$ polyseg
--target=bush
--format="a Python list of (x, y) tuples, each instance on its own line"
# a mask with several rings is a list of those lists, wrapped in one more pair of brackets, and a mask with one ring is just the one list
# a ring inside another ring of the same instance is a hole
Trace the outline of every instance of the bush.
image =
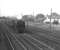
[(57, 24), (56, 25), (60, 23), (56, 20), (55, 21), (54, 19), (53, 24)]
[(50, 24), (50, 22), (45, 22), (46, 24)]

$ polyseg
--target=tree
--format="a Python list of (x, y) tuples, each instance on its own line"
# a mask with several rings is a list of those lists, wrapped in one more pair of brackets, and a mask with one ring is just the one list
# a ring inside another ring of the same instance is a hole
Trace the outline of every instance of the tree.
[(29, 17), (28, 15), (23, 15), (22, 18), (22, 20), (27, 21), (28, 21)]
[(46, 18), (44, 14), (37, 14), (36, 16), (36, 20), (40, 20), (42, 23)]
[(40, 18), (44, 18), (44, 14), (37, 14), (36, 17), (36, 19)]
[(32, 21), (33, 23), (34, 19), (33, 17), (35, 16), (31, 15), (24, 15), (23, 17), (22, 15), (22, 20), (26, 21), (30, 21), (31, 22)]

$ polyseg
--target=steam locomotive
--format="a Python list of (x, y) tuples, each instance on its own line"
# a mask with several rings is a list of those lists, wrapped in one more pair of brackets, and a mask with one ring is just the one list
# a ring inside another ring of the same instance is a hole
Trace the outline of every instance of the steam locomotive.
[(25, 22), (22, 20), (18, 20), (16, 24), (16, 28), (18, 33), (24, 33), (25, 31)]

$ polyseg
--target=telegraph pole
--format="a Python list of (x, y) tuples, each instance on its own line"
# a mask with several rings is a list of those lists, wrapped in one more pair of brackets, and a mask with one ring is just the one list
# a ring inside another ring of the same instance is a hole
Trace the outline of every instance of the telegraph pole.
[(34, 22), (35, 21), (34, 12), (34, 8), (33, 10), (33, 15), (32, 13), (33, 17)]
[(51, 27), (51, 21), (52, 13), (52, 9), (51, 7), (51, 11), (50, 22), (50, 33), (52, 28)]
[(34, 15), (34, 8), (33, 10), (33, 17)]
[(0, 18), (1, 16), (1, 7), (0, 9)]

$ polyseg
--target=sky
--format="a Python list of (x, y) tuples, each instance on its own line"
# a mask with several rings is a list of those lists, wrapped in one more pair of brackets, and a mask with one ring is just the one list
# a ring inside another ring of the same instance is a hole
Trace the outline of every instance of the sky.
[(60, 8), (59, 4), (60, 6), (60, 1), (58, 0), (0, 0), (0, 16), (18, 16), (16, 17), (21, 18), (21, 15), (30, 14), (34, 14), (35, 15), (39, 13), (42, 13), (46, 15), (46, 14), (50, 14), (52, 12), (50, 11), (52, 7), (53, 12), (56, 12), (60, 14)]

